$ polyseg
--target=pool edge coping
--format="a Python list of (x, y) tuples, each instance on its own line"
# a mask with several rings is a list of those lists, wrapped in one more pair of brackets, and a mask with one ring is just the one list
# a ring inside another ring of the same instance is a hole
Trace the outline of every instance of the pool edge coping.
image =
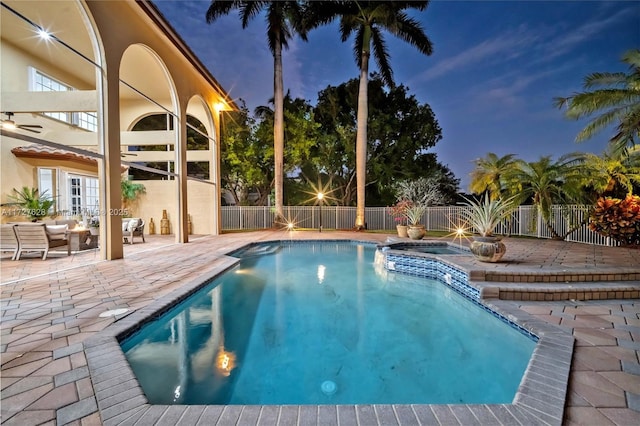
[[(208, 271), (148, 305), (116, 319), (114, 323), (83, 342), (83, 346), (100, 416), (104, 424), (134, 423), (139, 421), (151, 424), (161, 418), (166, 421), (170, 418), (183, 424), (213, 423), (224, 419), (240, 425), (257, 424), (262, 415), (270, 416), (277, 409), (275, 424), (287, 424), (295, 410), (298, 422), (304, 418), (314, 424), (323, 424), (322, 418), (336, 421), (343, 416), (354, 419), (356, 424), (367, 424), (366, 419), (385, 425), (392, 417), (397, 424), (414, 421), (444, 423), (451, 421), (462, 423), (491, 421), (506, 424), (562, 424), (575, 339), (571, 334), (518, 308), (513, 301), (493, 300), (477, 300), (480, 304), (538, 336), (538, 340), (513, 400), (511, 404), (391, 404), (357, 405), (158, 405), (149, 403), (120, 346), (120, 341), (154, 318), (176, 305), (215, 278), (237, 264), (239, 259), (224, 255), (227, 259), (226, 264)], [(333, 241), (372, 244), (369, 240), (302, 240), (309, 243)], [(259, 243), (286, 242), (289, 240), (271, 240)], [(313, 406), (316, 412), (315, 423), (312, 418)]]

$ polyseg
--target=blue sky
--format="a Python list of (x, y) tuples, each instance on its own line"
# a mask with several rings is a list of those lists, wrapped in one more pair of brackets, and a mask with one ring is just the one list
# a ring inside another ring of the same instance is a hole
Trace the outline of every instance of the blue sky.
[[(440, 161), (449, 166), (461, 182), (461, 190), (466, 191), (474, 160), (492, 151), (500, 155), (512, 153), (525, 160), (533, 161), (544, 155), (556, 156), (575, 151), (602, 152), (611, 133), (605, 131), (586, 143), (574, 143), (575, 136), (587, 121), (569, 121), (553, 104), (553, 98), (581, 91), (583, 79), (588, 73), (628, 71), (620, 59), (625, 51), (640, 47), (640, 1), (432, 1), (425, 12), (411, 14), (421, 22), (434, 47), (432, 56), (421, 55), (412, 47), (386, 33), (395, 82), (409, 87), (420, 102), (431, 106), (443, 131), (443, 138), (434, 149)], [(236, 12), (211, 24), (206, 24), (205, 15), (210, 1), (182, 1), (156, 0), (154, 2), (176, 30), (234, 99), (243, 98), (250, 108), (265, 104), (273, 94), (273, 60), (267, 46), (265, 20), (257, 16), (244, 31)], [(308, 43), (295, 38), (283, 56), (285, 90), (315, 104), (318, 92), (329, 85), (338, 85), (359, 75), (352, 54), (352, 40), (341, 43), (336, 24), (310, 32)]]

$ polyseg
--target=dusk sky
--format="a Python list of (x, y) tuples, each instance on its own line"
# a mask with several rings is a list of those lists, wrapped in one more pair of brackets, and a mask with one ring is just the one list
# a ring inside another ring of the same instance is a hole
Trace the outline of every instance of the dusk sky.
[[(426, 11), (410, 14), (421, 22), (434, 47), (432, 56), (424, 56), (411, 46), (386, 33), (395, 82), (408, 87), (420, 102), (431, 106), (442, 129), (443, 138), (434, 149), (440, 161), (449, 166), (461, 182), (461, 190), (466, 192), (474, 160), (490, 152), (502, 155), (511, 153), (532, 162), (544, 155), (556, 156), (575, 151), (602, 152), (612, 131), (601, 133), (588, 142), (577, 144), (574, 137), (587, 121), (569, 121), (553, 104), (553, 97), (566, 96), (582, 90), (583, 77), (594, 72), (629, 72), (620, 59), (627, 50), (640, 48), (640, 1), (432, 1)], [(206, 24), (205, 15), (210, 1), (155, 1), (160, 10), (215, 77), (234, 99), (243, 98), (250, 109), (266, 104), (273, 95), (273, 60), (267, 44), (265, 20), (257, 16), (244, 31), (236, 11), (212, 24)], [(292, 96), (306, 99), (315, 105), (318, 92), (330, 85), (336, 86), (359, 76), (352, 52), (353, 38), (342, 44), (336, 24), (310, 32), (308, 43), (295, 38), (283, 56), (285, 90), (290, 90)], [(375, 70), (375, 61), (371, 60), (371, 71)]]

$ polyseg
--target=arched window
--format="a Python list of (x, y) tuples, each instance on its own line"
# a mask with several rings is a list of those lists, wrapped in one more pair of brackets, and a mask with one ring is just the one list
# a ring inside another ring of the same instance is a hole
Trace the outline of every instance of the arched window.
[[(187, 115), (187, 151), (205, 150), (209, 150), (210, 143), (205, 126), (201, 121), (191, 115)], [(171, 115), (163, 113), (164, 114), (154, 114), (144, 117), (134, 124), (131, 131), (144, 131), (173, 130), (173, 119)], [(188, 162), (187, 163), (187, 175), (191, 177), (207, 180), (209, 179), (209, 161), (204, 161)], [(166, 175), (149, 171), (132, 168), (129, 172), (133, 180), (165, 180), (170, 178)], [(128, 146), (127, 152), (134, 154), (135, 152), (156, 151), (173, 151), (175, 146), (171, 145), (158, 144), (160, 145), (134, 145)], [(133, 158), (129, 160), (137, 164), (158, 170), (168, 172), (174, 172), (174, 161), (150, 162), (138, 162)]]

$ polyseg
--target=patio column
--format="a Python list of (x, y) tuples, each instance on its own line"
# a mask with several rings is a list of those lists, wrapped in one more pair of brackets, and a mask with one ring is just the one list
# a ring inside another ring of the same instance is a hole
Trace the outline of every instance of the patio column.
[(121, 187), (120, 130), (120, 113), (119, 68), (119, 59), (117, 55), (106, 54), (106, 69), (111, 71), (102, 73), (103, 84), (102, 103), (102, 110), (100, 116), (102, 120), (102, 132), (101, 139), (103, 157), (99, 164), (99, 186), (101, 194), (100, 217), (100, 233), (102, 245), (101, 251), (102, 257), (111, 260), (123, 258)]
[(188, 243), (188, 225), (187, 184), (187, 160), (186, 162), (187, 152), (186, 112), (187, 108), (186, 105), (180, 105), (180, 117), (177, 129), (176, 154), (176, 166), (178, 197), (178, 202), (176, 231), (177, 243)]
[(215, 113), (213, 118), (214, 130), (214, 140), (212, 152), (212, 156), (210, 163), (212, 168), (210, 176), (215, 184), (214, 191), (214, 212), (212, 220), (213, 222), (213, 234), (217, 235), (221, 234), (222, 226), (221, 214), (222, 194), (220, 164), (221, 158), (220, 158), (222, 139), (222, 129), (223, 111), (218, 107), (214, 109)]

